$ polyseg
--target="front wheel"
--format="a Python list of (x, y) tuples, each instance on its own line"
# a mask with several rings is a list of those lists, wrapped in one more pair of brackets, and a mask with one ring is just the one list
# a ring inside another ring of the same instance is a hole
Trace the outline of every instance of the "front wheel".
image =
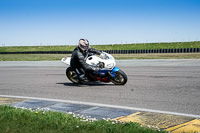
[(80, 82), (78, 78), (78, 76), (75, 71), (76, 70), (74, 70), (70, 67), (69, 66), (66, 70), (66, 75), (68, 79), (72, 82), (76, 84), (79, 84)]
[(116, 77), (110, 76), (110, 78), (111, 82), (115, 84), (116, 85), (122, 85), (126, 84), (127, 80), (127, 75), (121, 70), (116, 71), (118, 72), (114, 72), (115, 76)]

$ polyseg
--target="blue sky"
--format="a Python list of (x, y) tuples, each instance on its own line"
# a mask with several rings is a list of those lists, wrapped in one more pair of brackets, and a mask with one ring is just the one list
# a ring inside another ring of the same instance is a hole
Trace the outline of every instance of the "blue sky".
[(90, 42), (90, 44), (108, 44), (135, 43), (158, 42), (187, 41), (200, 41), (200, 0), (0, 0), (0, 45), (12, 46), (33, 45), (77, 45), (79, 38), (87, 38)]

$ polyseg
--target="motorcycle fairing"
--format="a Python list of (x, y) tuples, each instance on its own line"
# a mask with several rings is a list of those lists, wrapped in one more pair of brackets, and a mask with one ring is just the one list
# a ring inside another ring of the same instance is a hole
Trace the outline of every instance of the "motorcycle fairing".
[(108, 70), (99, 70), (98, 73), (100, 76), (105, 76), (108, 72)]

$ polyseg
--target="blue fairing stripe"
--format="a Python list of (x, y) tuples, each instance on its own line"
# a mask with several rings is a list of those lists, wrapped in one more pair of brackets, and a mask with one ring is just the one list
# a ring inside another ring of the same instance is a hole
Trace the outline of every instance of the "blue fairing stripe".
[(98, 73), (100, 76), (105, 76), (108, 72), (108, 70), (99, 70)]

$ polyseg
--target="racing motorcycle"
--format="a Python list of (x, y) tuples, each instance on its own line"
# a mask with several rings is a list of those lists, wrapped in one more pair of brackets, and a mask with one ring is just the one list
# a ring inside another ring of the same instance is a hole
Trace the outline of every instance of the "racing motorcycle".
[[(127, 80), (127, 76), (122, 70), (117, 67), (115, 67), (116, 63), (114, 57), (111, 55), (105, 52), (101, 52), (103, 53), (100, 56), (96, 55), (91, 55), (86, 58), (86, 63), (94, 67), (98, 67), (100, 68), (99, 71), (87, 72), (85, 72), (85, 78), (84, 82), (91, 82), (98, 81), (107, 83), (111, 82), (115, 84), (116, 85), (122, 85), (126, 84)], [(61, 59), (61, 61), (69, 66), (66, 70), (66, 75), (69, 80), (74, 83), (79, 84), (81, 83), (78, 78), (76, 71), (71, 66), (70, 68), (70, 63), (71, 57), (65, 57)]]

